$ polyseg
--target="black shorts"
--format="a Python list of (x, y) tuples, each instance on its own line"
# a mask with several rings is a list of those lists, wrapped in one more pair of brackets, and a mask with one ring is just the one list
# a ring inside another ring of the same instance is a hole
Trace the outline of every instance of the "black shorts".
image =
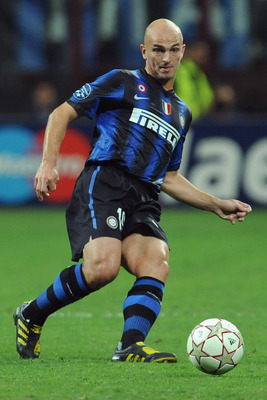
[(67, 208), (66, 215), (67, 228), (72, 251), (72, 260), (77, 261), (81, 258), (84, 246), (90, 238), (107, 237), (115, 238), (122, 240), (134, 232), (159, 238), (167, 243), (167, 238), (164, 231), (158, 224), (161, 214), (161, 207), (157, 200), (157, 196), (150, 186), (124, 173), (114, 166), (106, 165), (87, 165), (78, 178), (73, 192), (71, 200)]

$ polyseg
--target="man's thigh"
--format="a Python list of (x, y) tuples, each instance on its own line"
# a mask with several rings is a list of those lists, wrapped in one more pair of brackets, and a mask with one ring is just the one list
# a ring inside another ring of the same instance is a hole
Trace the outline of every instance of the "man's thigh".
[(169, 270), (168, 260), (169, 262), (169, 249), (166, 242), (153, 236), (144, 236), (135, 232), (134, 234), (127, 236), (122, 242), (122, 265), (126, 270), (137, 277), (148, 276), (156, 278), (163, 282), (165, 282), (167, 278)]

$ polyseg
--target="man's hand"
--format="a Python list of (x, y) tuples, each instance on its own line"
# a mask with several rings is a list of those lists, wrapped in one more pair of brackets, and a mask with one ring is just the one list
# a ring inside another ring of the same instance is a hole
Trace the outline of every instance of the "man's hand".
[(238, 200), (230, 199), (232, 200), (220, 200), (218, 206), (214, 211), (217, 215), (223, 219), (228, 220), (234, 225), (236, 222), (236, 220), (242, 223), (246, 215), (252, 212), (252, 209), (250, 205), (246, 203), (242, 202)]
[(56, 186), (59, 181), (59, 177), (57, 169), (44, 162), (42, 162), (38, 170), (37, 171), (34, 182), (34, 187), (36, 194), (37, 197), (39, 201), (43, 201), (44, 197), (49, 197), (49, 195), (48, 191), (54, 191), (56, 190)]

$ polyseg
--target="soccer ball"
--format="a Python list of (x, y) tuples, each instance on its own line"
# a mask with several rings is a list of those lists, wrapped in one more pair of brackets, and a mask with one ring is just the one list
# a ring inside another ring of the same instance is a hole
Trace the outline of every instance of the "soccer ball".
[(217, 318), (212, 318), (203, 321), (194, 328), (188, 337), (187, 346), (187, 352), (190, 360), (195, 367), (206, 373), (217, 375), (223, 374), (233, 369), (240, 361), (244, 352), (244, 342), (241, 334), (235, 325), (225, 319)]

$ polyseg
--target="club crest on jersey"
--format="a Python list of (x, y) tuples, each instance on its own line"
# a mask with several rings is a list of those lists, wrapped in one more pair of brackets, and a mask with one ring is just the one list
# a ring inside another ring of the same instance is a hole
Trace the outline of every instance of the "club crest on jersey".
[(171, 113), (171, 104), (166, 102), (163, 100), (162, 101), (162, 107), (163, 111), (166, 115), (170, 115)]

